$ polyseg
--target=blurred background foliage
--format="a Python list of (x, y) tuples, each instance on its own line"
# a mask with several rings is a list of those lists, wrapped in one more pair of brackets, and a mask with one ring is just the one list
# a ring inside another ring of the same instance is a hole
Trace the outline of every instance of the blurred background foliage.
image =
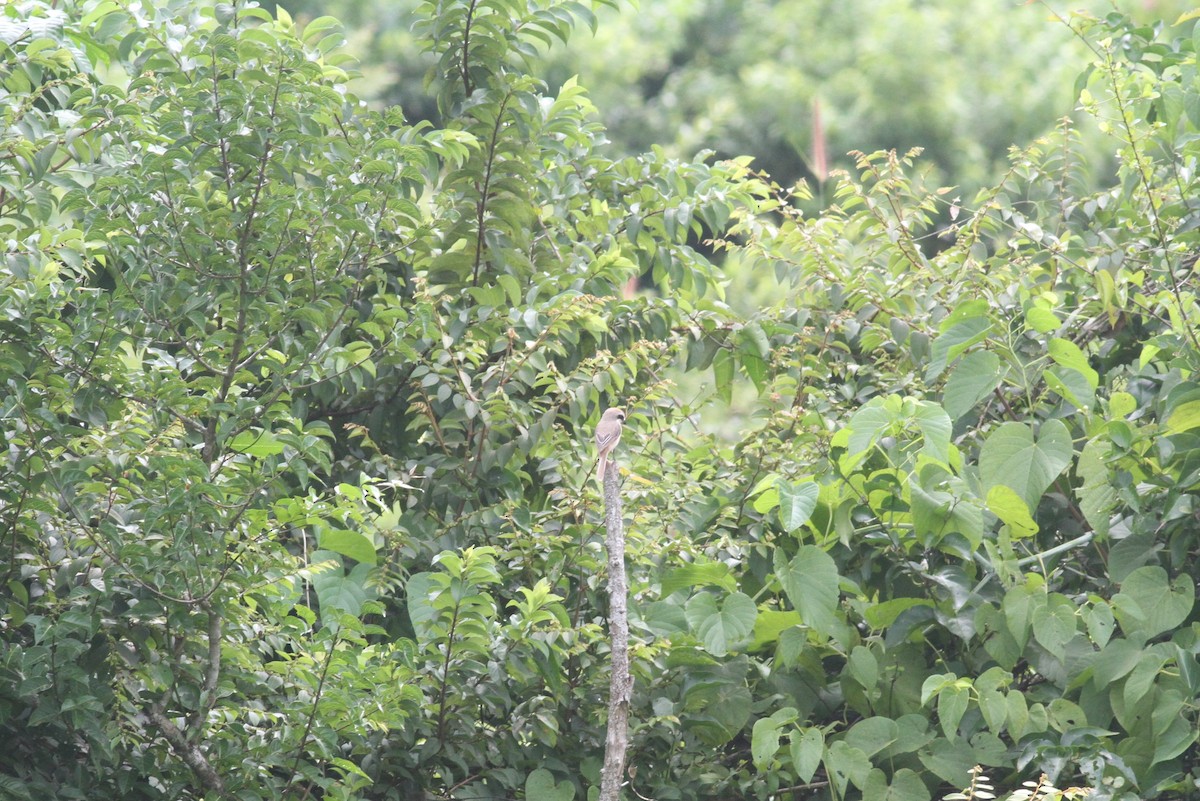
[[(928, 183), (957, 186), (964, 198), (1003, 175), (1011, 146), (1031, 143), (1065, 116), (1078, 117), (1073, 85), (1088, 48), (1063, 22), (1076, 9), (1099, 15), (1116, 8), (1138, 20), (1173, 19), (1191, 7), (1187, 0), (1142, 0), (1120, 3), (1091, 0), (1073, 4), (983, 0), (655, 0), (598, 11), (595, 30), (579, 29), (566, 45), (556, 43), (538, 67), (551, 93), (574, 75), (587, 87), (619, 157), (658, 147), (683, 159), (709, 149), (721, 157), (752, 155), (757, 166), (782, 185), (824, 177), (828, 170), (852, 167), (848, 152), (922, 147)], [(362, 76), (354, 87), (361, 97), (378, 106), (400, 105), (410, 122), (439, 119), (423, 83), (429, 64), (410, 30), (418, 0), (290, 0), (279, 4), (299, 18), (330, 14), (346, 23), (350, 51), (361, 60)], [(1093, 164), (1112, 163), (1111, 146), (1093, 134), (1088, 141)], [(814, 111), (819, 114), (828, 166), (814, 158)], [(1097, 182), (1104, 183), (1105, 169), (1093, 169)]]

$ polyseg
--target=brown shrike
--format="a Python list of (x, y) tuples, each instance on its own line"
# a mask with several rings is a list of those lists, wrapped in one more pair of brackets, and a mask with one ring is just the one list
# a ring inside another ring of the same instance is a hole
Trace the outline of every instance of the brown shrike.
[(602, 486), (604, 481), (605, 469), (609, 456), (615, 448), (620, 439), (622, 431), (622, 424), (626, 417), (624, 410), (618, 406), (605, 410), (597, 427), (595, 435), (599, 456), (597, 474)]

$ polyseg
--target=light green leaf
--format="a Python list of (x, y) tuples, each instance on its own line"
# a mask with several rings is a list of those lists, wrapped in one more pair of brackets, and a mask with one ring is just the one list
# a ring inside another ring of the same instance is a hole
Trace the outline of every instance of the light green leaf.
[(779, 506), (780, 502), (780, 497), (778, 487), (770, 487), (756, 496), (753, 502), (753, 508), (761, 514), (765, 514)]
[(1200, 400), (1193, 400), (1182, 403), (1171, 412), (1166, 423), (1166, 433), (1170, 435), (1176, 434), (1193, 429), (1200, 426)]
[(1031, 516), (1028, 507), (1014, 489), (1002, 484), (997, 484), (988, 491), (986, 502), (988, 509), (1009, 527), (1011, 536), (1016, 539), (1032, 536), (1038, 532), (1038, 526)]
[(933, 602), (926, 598), (895, 598), (868, 607), (864, 615), (869, 626), (874, 630), (881, 630), (893, 624), (898, 616), (904, 611), (915, 606), (933, 606)]
[(1099, 375), (1090, 365), (1087, 357), (1077, 345), (1069, 340), (1061, 338), (1054, 338), (1050, 342), (1048, 347), (1050, 358), (1061, 367), (1078, 372), (1084, 377), (1092, 390), (1097, 389), (1099, 382)]
[(260, 458), (282, 453), (285, 445), (277, 439), (271, 432), (259, 430), (251, 431), (244, 431), (235, 436), (228, 444), (229, 449), (234, 452)]
[(1137, 409), (1137, 401), (1134, 396), (1126, 392), (1119, 391), (1111, 393), (1108, 403), (1109, 407), (1108, 411), (1110, 416), (1114, 418), (1124, 418)]
[(1039, 333), (1048, 333), (1056, 330), (1060, 327), (1061, 322), (1057, 316), (1050, 310), (1039, 306), (1031, 306), (1026, 312), (1026, 324), (1033, 330)]
[(736, 365), (732, 350), (725, 348), (721, 348), (716, 351), (712, 361), (712, 367), (715, 387), (717, 396), (727, 405), (731, 402)]
[(791, 610), (784, 611), (772, 609), (758, 611), (755, 623), (752, 642), (748, 650), (755, 651), (765, 646), (778, 642), (783, 632), (804, 624), (798, 612)]
[(319, 533), (319, 547), (351, 558), (361, 563), (372, 565), (376, 564), (376, 548), (371, 538), (361, 532), (341, 529), (321, 529)]
[(1054, 480), (1070, 463), (1073, 453), (1072, 441), (1067, 426), (1057, 419), (1044, 421), (1036, 441), (1031, 429), (1027, 425), (1017, 422), (1004, 423), (989, 436), (982, 447), (979, 459), (981, 479), (988, 490), (997, 485), (1008, 486), (1017, 492), (1030, 510), (1036, 509), (1042, 496)]

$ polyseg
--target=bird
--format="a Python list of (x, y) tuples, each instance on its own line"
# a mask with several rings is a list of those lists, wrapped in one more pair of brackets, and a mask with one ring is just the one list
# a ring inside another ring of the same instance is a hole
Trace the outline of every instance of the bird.
[(602, 487), (604, 479), (606, 463), (610, 455), (620, 440), (622, 429), (622, 424), (626, 417), (624, 410), (619, 407), (613, 407), (605, 410), (596, 428), (595, 437), (599, 454), (599, 462), (597, 470), (597, 474)]

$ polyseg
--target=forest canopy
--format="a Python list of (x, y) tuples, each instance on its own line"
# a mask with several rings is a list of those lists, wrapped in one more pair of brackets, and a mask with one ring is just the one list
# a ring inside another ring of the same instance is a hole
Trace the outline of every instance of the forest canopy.
[[(617, 456), (627, 538), (632, 693), (625, 798), (929, 801), (934, 798), (1179, 798), (1200, 787), (1200, 625), (1194, 575), (1200, 471), (1200, 311), (1197, 302), (1200, 11), (1153, 24), (1118, 13), (1064, 15), (1047, 39), (1078, 58), (1065, 91), (1079, 109), (1000, 156), (993, 143), (931, 166), (918, 149), (864, 146), (818, 182), (731, 150), (684, 155), (664, 140), (609, 144), (605, 118), (653, 108), (605, 109), (579, 79), (556, 73), (557, 43), (609, 21), (610, 3), (430, 0), (396, 22), (412, 62), (426, 65), (418, 100), (366, 104), (352, 37), (334, 17), (238, 3), (19, 0), (0, 11), (0, 386), (0, 797), (19, 799), (595, 799), (600, 784), (611, 652), (602, 502), (590, 438), (604, 408), (628, 411)], [(748, 127), (769, 104), (697, 85)]]

